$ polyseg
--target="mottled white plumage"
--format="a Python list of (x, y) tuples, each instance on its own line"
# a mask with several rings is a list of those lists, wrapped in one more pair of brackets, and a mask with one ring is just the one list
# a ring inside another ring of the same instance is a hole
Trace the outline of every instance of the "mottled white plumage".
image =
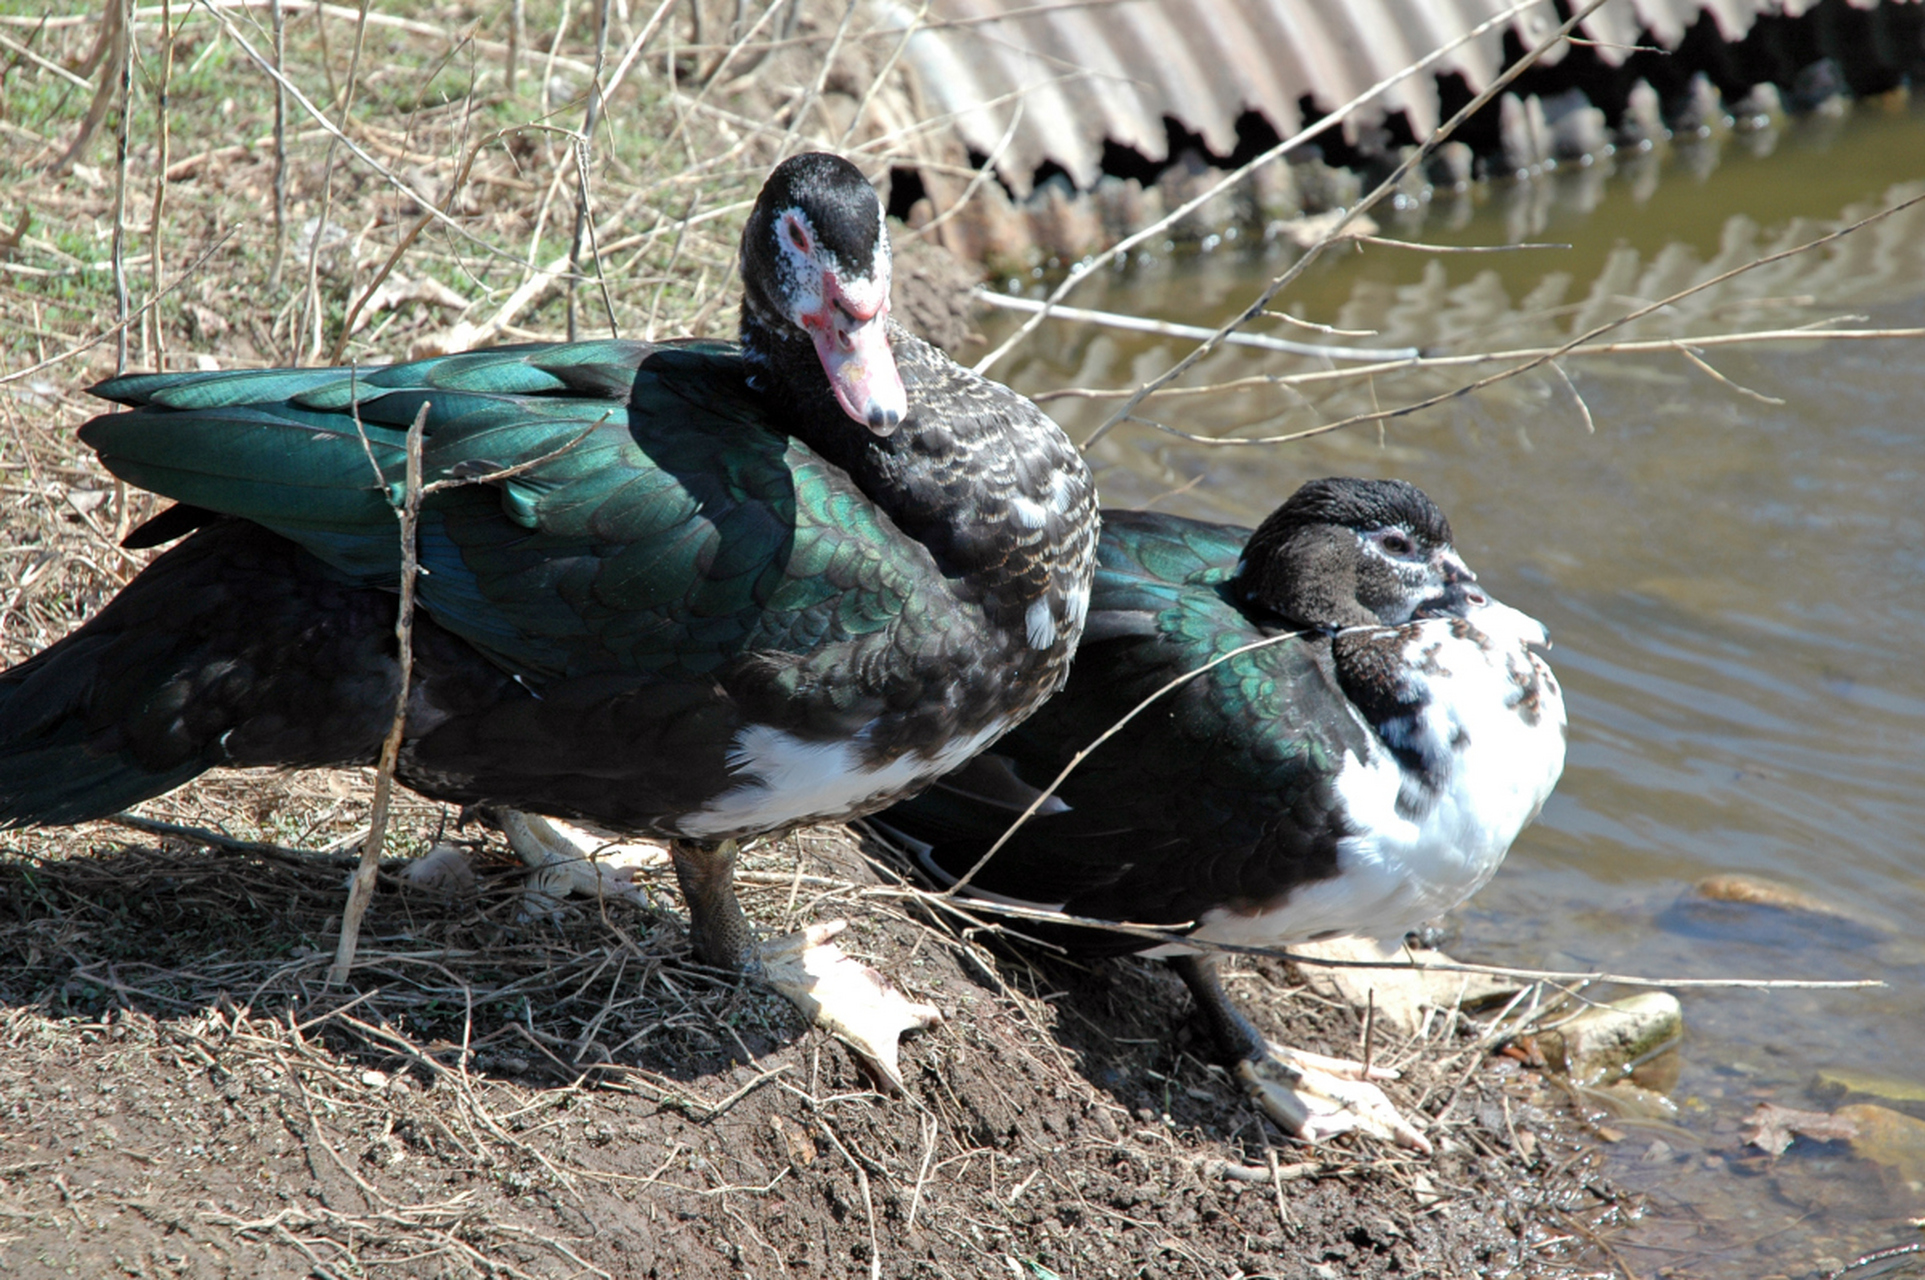
[[(1334, 788), (1356, 833), (1338, 842), (1338, 875), (1298, 886), (1283, 903), (1254, 915), (1219, 909), (1203, 915), (1191, 937), (1236, 945), (1275, 946), (1327, 936), (1360, 934), (1391, 940), (1458, 905), (1486, 884), (1523, 828), (1536, 817), (1563, 771), (1566, 716), (1557, 679), (1533, 647), (1549, 644), (1543, 624), (1514, 609), (1489, 599), (1464, 617), (1428, 618), (1394, 628), (1406, 677), (1423, 706), (1411, 719), (1416, 739), (1405, 744), (1424, 757), (1446, 762), (1435, 784), (1413, 777), (1380, 738), (1367, 753), (1347, 752)], [(1178, 954), (1183, 949), (1169, 946), (1149, 954)]]

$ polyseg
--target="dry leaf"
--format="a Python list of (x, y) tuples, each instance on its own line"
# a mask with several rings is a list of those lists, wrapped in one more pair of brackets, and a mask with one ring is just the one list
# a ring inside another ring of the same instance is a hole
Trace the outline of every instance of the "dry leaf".
[(1800, 1110), (1762, 1102), (1748, 1119), (1745, 1141), (1776, 1157), (1790, 1145), (1794, 1134), (1820, 1141), (1853, 1140), (1857, 1135), (1857, 1127), (1851, 1119), (1822, 1112)]

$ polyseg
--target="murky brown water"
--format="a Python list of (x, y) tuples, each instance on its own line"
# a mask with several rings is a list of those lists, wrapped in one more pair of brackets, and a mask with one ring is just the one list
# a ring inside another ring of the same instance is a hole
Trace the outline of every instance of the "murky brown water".
[[(1125, 424), (1093, 450), (1106, 501), (1254, 523), (1305, 477), (1338, 472), (1406, 476), (1450, 512), (1462, 550), (1496, 595), (1548, 622), (1573, 721), (1569, 766), (1556, 797), (1467, 915), (1453, 951), (1481, 961), (1665, 975), (1884, 979), (1882, 991), (1683, 992), (1688, 1023), (1679, 1129), (1628, 1128), (1611, 1152), (1620, 1182), (1650, 1191), (1655, 1213), (1617, 1247), (1638, 1274), (1742, 1278), (1823, 1274), (1870, 1250), (1923, 1241), (1925, 1154), (1898, 1170), (1803, 1140), (1775, 1163), (1741, 1145), (1740, 1124), (1759, 1100), (1822, 1108), (1816, 1074), (1837, 1067), (1907, 1081), (1925, 1098), (1925, 406), (1925, 338), (1701, 348), (1723, 383), (1675, 350), (1564, 360), (1565, 378), (1545, 368), (1414, 417), (1283, 446), (1222, 450)], [(1341, 341), (1457, 353), (1544, 344), (1925, 189), (1925, 107), (1862, 104), (1849, 120), (1628, 162), (1387, 218), (1384, 234), (1453, 245), (1566, 240), (1572, 249), (1439, 257), (1373, 245), (1314, 270), (1277, 304), (1309, 320), (1380, 333)], [(1925, 204), (1821, 251), (1788, 259), (1687, 299), (1620, 335), (1650, 340), (1863, 317), (1856, 327), (1925, 327)], [(1083, 286), (1071, 303), (1197, 323), (1226, 319), (1289, 259), (1232, 243), (1200, 256), (1162, 255)], [(1474, 375), (1453, 371), (1155, 401), (1143, 413), (1190, 432), (1271, 435), (1442, 390)], [(1052, 321), (998, 370), (1027, 392), (1126, 385), (1164, 369), (1187, 345)], [(1823, 896), (1860, 922), (1696, 901), (1692, 883), (1720, 871), (1772, 876)], [(1241, 349), (1212, 357), (1190, 383), (1315, 370), (1316, 363)], [(1115, 403), (1057, 398), (1048, 407), (1085, 438)], [(1917, 1257), (1888, 1274), (1925, 1275)]]

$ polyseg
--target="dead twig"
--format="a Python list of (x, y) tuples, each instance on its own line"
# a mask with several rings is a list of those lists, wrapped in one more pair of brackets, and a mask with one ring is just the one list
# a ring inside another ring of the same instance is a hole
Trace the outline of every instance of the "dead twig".
[(273, 211), (274, 247), (268, 281), (269, 293), (278, 293), (282, 283), (287, 243), (286, 213), (287, 207), (287, 162), (285, 58), (286, 52), (284, 0), (271, 0), (274, 64), (274, 115), (273, 138), (274, 158), (273, 181)]
[[(157, 155), (149, 227), (151, 290), (157, 296), (163, 287), (165, 201), (168, 178), (170, 136), (169, 103), (176, 29), (172, 16), (172, 0), (161, 0), (160, 67), (155, 93)], [(159, 307), (147, 309), (145, 326), (149, 335), (149, 366), (156, 371), (162, 370), (165, 350), (164, 327)]]
[(66, 174), (84, 153), (104, 120), (116, 96), (124, 96), (123, 76), (130, 57), (131, 36), (129, 18), (133, 0), (110, 0), (105, 7), (101, 31), (93, 50), (83, 64), (83, 77), (97, 67), (101, 69), (101, 78), (79, 130), (67, 149), (48, 169), (49, 176), (57, 177)]
[[(319, 264), (323, 245), (327, 241), (334, 186), (334, 158), (337, 142), (345, 139), (347, 134), (339, 129), (332, 129), (323, 164), (322, 192), (309, 241), (301, 308), (292, 332), (290, 346), (293, 363), (300, 364), (310, 324), (313, 337), (311, 348), (313, 358), (318, 361), (321, 356), (324, 313), (319, 291)], [(359, 73), (371, 0), (361, 0), (360, 13), (346, 81), (341, 94), (339, 108), (343, 129), (350, 120)]]
[(1250, 652), (1300, 638), (1300, 632), (1286, 632), (1238, 647), (1170, 680), (1149, 695), (1089, 744), (1075, 754), (1059, 773), (997, 840), (964, 874), (944, 889), (942, 897), (953, 897), (965, 890), (975, 876), (1002, 848), (1050, 799), (1074, 770), (1091, 754), (1118, 733), (1140, 714), (1169, 693), (1221, 664)]
[[(1595, 326), (1555, 348), (1542, 349), (1518, 365), (1406, 405), (1357, 414), (1294, 432), (1264, 437), (1205, 437), (1141, 418), (1134, 418), (1161, 431), (1200, 443), (1235, 447), (1285, 443), (1317, 436), (1362, 423), (1392, 420), (1469, 395), (1584, 349), (1587, 343), (1685, 299), (1751, 271), (1828, 245), (1880, 221), (1925, 202), (1925, 193), (1903, 200), (1818, 237), (1747, 262)], [(1915, 336), (1923, 331), (1902, 329), (1871, 332), (1847, 332), (1816, 330), (1792, 330), (1774, 336), (1793, 337), (1872, 337)], [(1676, 350), (1681, 340), (1709, 346), (1698, 340), (1665, 339), (1654, 344), (1657, 349)], [(1110, 419), (1115, 422), (1141, 398), (1134, 392), (1130, 401)], [(1095, 441), (1101, 429), (1083, 447)]]
[(423, 401), (406, 439), (406, 470), (404, 496), (398, 512), (401, 538), (400, 595), (396, 624), (398, 687), (392, 724), (381, 749), (369, 830), (342, 917), (334, 962), (328, 972), (329, 985), (344, 985), (354, 962), (359, 927), (372, 893), (387, 830), (388, 808), (404, 732), (412, 668), (412, 630), (418, 562), (417, 530), (422, 496), (422, 459), (423, 433), (432, 402)]
[[(1212, 338), (1213, 331), (1204, 327), (1118, 313), (1058, 305), (1052, 307), (1041, 301), (1001, 294), (979, 286), (970, 293), (976, 300), (995, 307), (1102, 325), (1106, 327), (1201, 340)], [(1374, 362), (1416, 361), (1422, 356), (1417, 347), (1380, 349), (1305, 343), (1263, 335), (1234, 332), (1220, 338), (1225, 343), (1321, 359)]]
[[(127, 371), (129, 349), (130, 297), (126, 276), (126, 190), (129, 164), (128, 135), (131, 107), (133, 43), (130, 36), (122, 38), (117, 47), (120, 62), (112, 69), (119, 84), (119, 114), (115, 130), (116, 160), (111, 256), (116, 306), (117, 327), (116, 374), (123, 374)], [(130, 9), (134, 0), (110, 0), (111, 7), (119, 13), (119, 22), (124, 32), (131, 27)], [(149, 312), (144, 308), (141, 314), (143, 321)]]

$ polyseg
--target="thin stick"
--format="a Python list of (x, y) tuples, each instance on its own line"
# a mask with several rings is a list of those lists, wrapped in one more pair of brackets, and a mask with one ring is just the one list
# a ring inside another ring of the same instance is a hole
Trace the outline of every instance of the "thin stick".
[(521, 52), (525, 40), (526, 0), (512, 0), (509, 37), (505, 60), (505, 78), (507, 94), (511, 97), (516, 94)]
[[(117, 161), (111, 253), (118, 323), (116, 362), (116, 374), (124, 374), (127, 368), (129, 347), (130, 297), (126, 278), (125, 241), (126, 184), (128, 169), (128, 135), (131, 99), (133, 41), (129, 35), (119, 45), (120, 60), (115, 72), (119, 82), (120, 112), (116, 129)], [(131, 20), (126, 11), (132, 7), (132, 0), (112, 0), (120, 11), (123, 29), (131, 28)]]
[(1138, 715), (1167, 694), (1221, 664), (1249, 652), (1299, 638), (1303, 633), (1294, 631), (1271, 636), (1234, 649), (1170, 680), (1149, 695), (1072, 758), (1049, 784), (968, 871), (944, 889), (942, 897), (953, 897), (968, 886), (973, 878), (1055, 793), (1072, 772), (1090, 755), (1121, 730)]
[(1571, 250), (1573, 244), (1552, 242), (1540, 243), (1525, 242), (1512, 244), (1455, 246), (1406, 241), (1367, 234), (1358, 234), (1348, 237), (1358, 242), (1435, 254), (1479, 254), (1506, 253), (1529, 250)]
[(1367, 989), (1367, 1001), (1362, 1030), (1362, 1078), (1366, 1080), (1370, 1079), (1374, 1043), (1374, 987)]
[(387, 830), (389, 803), (405, 729), (412, 661), (412, 628), (418, 561), (417, 530), (422, 494), (422, 453), (425, 423), (432, 404), (424, 400), (407, 434), (404, 499), (399, 512), (401, 548), (400, 594), (396, 628), (399, 685), (392, 724), (381, 751), (367, 837), (343, 913), (335, 958), (327, 974), (328, 984), (345, 985), (353, 964), (360, 924), (372, 894)]
[[(1494, 373), (1468, 384), (1397, 408), (1353, 415), (1296, 432), (1267, 437), (1216, 438), (1199, 436), (1130, 415), (1133, 420), (1144, 422), (1164, 432), (1205, 444), (1239, 447), (1285, 443), (1321, 435), (1364, 422), (1387, 421), (1466, 396), (1582, 349), (1590, 341), (1742, 274), (1823, 246), (1925, 201), (1925, 193), (1907, 199), (1812, 240), (1737, 266), (1610, 321), (1601, 323), (1556, 348), (1545, 349), (1518, 366)], [(1890, 330), (1869, 334), (1795, 330), (1781, 336), (1878, 337), (1917, 335), (1918, 330)], [(1110, 421), (1118, 421), (1152, 384), (1146, 384)], [(1676, 350), (1681, 339), (1666, 339), (1655, 344), (1659, 349)], [(1101, 428), (1083, 447), (1087, 448), (1101, 432)], [(1700, 340), (1688, 340), (1705, 346), (1712, 343)]]
[(163, 821), (128, 812), (121, 812), (101, 820), (147, 834), (180, 839), (233, 851), (274, 856), (306, 862), (330, 857), (313, 851), (260, 842), (243, 840), (212, 829)]
[(602, 90), (602, 96), (606, 99), (615, 93), (636, 61), (645, 51), (678, 0), (662, 0), (643, 28), (633, 39)]
[(50, 176), (63, 176), (85, 151), (106, 116), (120, 87), (116, 82), (131, 42), (129, 15), (132, 0), (110, 0), (103, 17), (102, 32), (89, 62), (99, 59), (101, 79), (78, 132), (66, 151), (48, 170)]
[[(150, 216), (150, 271), (152, 291), (158, 295), (163, 283), (163, 228), (170, 138), (169, 119), (169, 96), (174, 49), (175, 33), (171, 18), (171, 0), (162, 0), (161, 27), (161, 65), (156, 92), (156, 116), (157, 152), (154, 187)], [(156, 371), (162, 371), (165, 345), (162, 317), (158, 308), (149, 310), (146, 326), (150, 339), (150, 366)]]
[(195, 0), (217, 18), (226, 34), (308, 114), (329, 135), (398, 192), (421, 208), (435, 210), (435, 219), (456, 235), (475, 245), (480, 252), (510, 261), (517, 261), (513, 256), (477, 236), (452, 216), (440, 213), (434, 201), (377, 160), (352, 139), (246, 38), (211, 0)]
[(83, 90), (92, 90), (95, 86), (82, 75), (58, 63), (45, 58), (36, 53), (32, 49), (0, 34), (0, 47), (29, 62), (43, 70)]
[(989, 928), (970, 913), (1103, 930), (1160, 944), (1173, 944), (1197, 951), (1266, 957), (1315, 968), (1388, 969), (1434, 973), (1459, 973), (1558, 983), (1608, 983), (1645, 988), (1851, 990), (1883, 988), (1890, 984), (1876, 979), (1846, 980), (1651, 977), (1605, 972), (1554, 971), (1464, 963), (1422, 963), (1413, 958), (1374, 960), (1341, 959), (1300, 954), (1283, 947), (1270, 947), (1205, 940), (1180, 931), (1190, 925), (1169, 926), (1115, 921), (971, 896), (952, 898), (949, 891), (931, 892), (911, 885), (864, 888), (851, 884), (857, 898), (910, 899), (966, 919), (977, 928)]
[[(1046, 313), (1052, 317), (1098, 324), (1113, 328), (1201, 340), (1214, 336), (1213, 329), (1125, 314), (1060, 305), (1050, 306), (1044, 302), (992, 292), (978, 286), (970, 295), (976, 300), (995, 307), (1033, 313)], [(1419, 359), (1422, 352), (1417, 348), (1372, 349), (1296, 342), (1271, 336), (1234, 332), (1221, 338), (1224, 343), (1322, 359), (1377, 362)]]
[(826, 1118), (818, 1117), (818, 1125), (855, 1173), (865, 1211), (870, 1249), (870, 1280), (880, 1280), (881, 1274), (880, 1255), (875, 1220), (875, 1212), (867, 1173), (842, 1142)]
[(25, 368), (0, 376), (0, 386), (14, 382), (74, 358), (120, 334), (193, 276), (240, 229), (237, 225), (224, 233), (166, 288), (147, 301), (135, 315), (118, 320), (114, 325), (91, 338), (54, 356), (43, 359)]
[[(398, 264), (401, 258), (433, 219), (432, 213), (423, 213), (400, 238), (386, 259), (348, 309), (339, 335), (328, 356), (328, 364), (339, 364), (356, 328), (356, 322), (366, 305)], [(450, 186), (442, 212), (451, 212), (474, 164), (485, 147), (509, 135), (527, 129), (559, 133), (573, 139), (577, 137), (572, 130), (557, 126), (529, 124), (499, 130), (476, 142), (465, 157)]]
[[(839, 148), (846, 149), (878, 92), (882, 90), (908, 46), (925, 22), (931, 0), (922, 0), (917, 10), (903, 26), (899, 38), (880, 68), (875, 73), (851, 117), (838, 142)], [(791, 22), (794, 18), (798, 4), (791, 9)], [(839, 30), (837, 36), (838, 41), (843, 33)]]
[(1736, 383), (1710, 364), (1681, 340), (1676, 346), (1678, 350), (1687, 360), (1716, 381), (1738, 394), (1770, 406), (1783, 406), (1786, 400), (1759, 392)]
[(274, 153), (273, 188), (274, 197), (273, 218), (275, 241), (268, 285), (270, 293), (277, 293), (282, 285), (287, 243), (286, 216), (287, 209), (286, 88), (282, 72), (285, 65), (285, 15), (282, 0), (272, 0), (271, 14), (273, 35), (275, 102), (273, 137)]
[[(1674, 351), (1681, 342), (1696, 347), (1719, 347), (1771, 342), (1823, 339), (1856, 341), (1925, 338), (1925, 327), (1854, 330), (1801, 327), (1792, 329), (1750, 331), (1677, 338), (1641, 339), (1576, 346), (1520, 348), (1449, 356), (1421, 355), (1413, 360), (1352, 368), (1250, 376), (1208, 385), (1158, 388), (1157, 396), (1167, 399), (1203, 395), (1214, 395), (1269, 386), (1292, 388), (1401, 370), (1427, 371), (1541, 357), (1620, 355)], [(1032, 393), (1031, 398), (1041, 403), (1056, 399), (1114, 400), (1132, 395), (1129, 389), (1089, 388), (1066, 388)], [(1219, 438), (1196, 437), (1212, 443), (1230, 443)]]
[(913, 1232), (924, 1188), (927, 1183), (930, 1164), (934, 1154), (935, 1141), (939, 1128), (939, 1123), (934, 1116), (926, 1116), (923, 1137), (923, 1152), (904, 1228), (905, 1233)]
[(1289, 1212), (1283, 1187), (1284, 1177), (1275, 1149), (1270, 1143), (1267, 1133), (1264, 1133), (1265, 1153), (1269, 1178), (1274, 1190), (1277, 1209), (1280, 1221), (1286, 1232), (1295, 1233), (1296, 1225)]
[(1549, 367), (1557, 374), (1570, 394), (1581, 415), (1587, 434), (1596, 434), (1595, 421), (1588, 406), (1573, 380), (1560, 362), (1552, 361)]
[(777, 159), (786, 156), (790, 147), (801, 142), (807, 116), (819, 100), (853, 20), (861, 0), (847, 0), (843, 14), (828, 49), (821, 57), (815, 78), (805, 91), (792, 101), (788, 111), (787, 133), (783, 144), (778, 150)]
[[(326, 237), (332, 205), (334, 166), (333, 162), (338, 140), (345, 139), (345, 133), (338, 132), (330, 140), (323, 162), (323, 187), (313, 233), (310, 239), (302, 306), (293, 339), (294, 363), (301, 363), (300, 352), (311, 323), (313, 357), (318, 361), (321, 356), (324, 313), (319, 294), (318, 266), (322, 245)], [(342, 88), (339, 109), (343, 126), (350, 119), (367, 25), (366, 18), (372, 0), (361, 0), (360, 14), (346, 82)]]
[(569, 274), (566, 289), (566, 337), (572, 343), (578, 339), (578, 321), (576, 295), (581, 250), (589, 212), (588, 173), (588, 153), (601, 111), (603, 100), (601, 79), (606, 57), (610, 0), (601, 0), (596, 8), (596, 56), (588, 93), (588, 100), (581, 140), (574, 144), (577, 174), (577, 200), (569, 260)]
[(957, 199), (916, 230), (918, 237), (926, 239), (944, 223), (960, 213), (983, 185), (994, 176), (997, 164), (1013, 140), (1024, 118), (1026, 102), (1019, 97), (1012, 108), (1010, 122), (990, 154), (975, 171)]

